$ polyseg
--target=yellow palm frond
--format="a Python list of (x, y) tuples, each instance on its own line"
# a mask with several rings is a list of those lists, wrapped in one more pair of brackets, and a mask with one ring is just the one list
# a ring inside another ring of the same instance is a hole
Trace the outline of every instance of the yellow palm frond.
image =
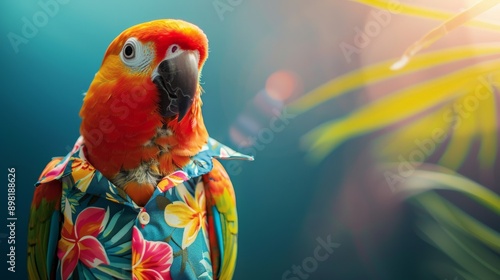
[(412, 60), (405, 68), (398, 71), (394, 71), (390, 70), (390, 66), (394, 63), (394, 60), (390, 60), (368, 66), (362, 69), (351, 72), (334, 79), (322, 85), (289, 104), (290, 109), (297, 113), (303, 113), (317, 106), (330, 99), (338, 97), (351, 91), (356, 89), (407, 74), (423, 70), (453, 62), (470, 59), (472, 57), (485, 57), (497, 54), (500, 54), (500, 44), (485, 44), (473, 46), (461, 46), (420, 55)]
[[(436, 106), (446, 106), (460, 97), (466, 98), (465, 93), (473, 93), (478, 85), (478, 79), (496, 72), (500, 63), (500, 59), (496, 59), (474, 65), (454, 72), (419, 84), (413, 85), (382, 97), (372, 102), (342, 118), (328, 122), (309, 132), (304, 138), (311, 150), (312, 159), (320, 160), (327, 156), (330, 152), (347, 139), (368, 133), (391, 125), (431, 109)], [(496, 127), (486, 127), (491, 132)], [(490, 98), (485, 101), (493, 102), (495, 98)]]
[(447, 190), (459, 192), (469, 197), (493, 212), (495, 215), (500, 216), (500, 196), (488, 188), (477, 183), (450, 170), (442, 169), (447, 171), (446, 172), (438, 171), (420, 170), (416, 170), (409, 179), (405, 181), (403, 187), (397, 189), (414, 195), (428, 191), (437, 190)]
[[(409, 143), (419, 135), (433, 133), (431, 128), (438, 128), (450, 138), (439, 162), (453, 169), (460, 168), (469, 155), (470, 148), (478, 138), (481, 145), (477, 155), (481, 168), (492, 167), (496, 159), (497, 144), (496, 97), (498, 90), (495, 86), (500, 85), (497, 70), (499, 63), (500, 46), (496, 44), (483, 45), (463, 46), (440, 50), (418, 55), (412, 58), (405, 67), (397, 71), (390, 70), (395, 60), (385, 61), (345, 74), (322, 85), (290, 104), (291, 111), (302, 113), (330, 100), (360, 88), (395, 79), (413, 73), (456, 62), (468, 62), (472, 58), (490, 61), (463, 67), (441, 76), (387, 93), (361, 108), (353, 110), (349, 115), (324, 123), (304, 136), (304, 142), (310, 150), (309, 158), (320, 161), (347, 139), (406, 122), (403, 126), (382, 139), (400, 140), (397, 144), (387, 148), (388, 143), (381, 140), (374, 142), (378, 151), (387, 151), (394, 156), (396, 151), (411, 152), (415, 145)], [(497, 4), (500, 0), (483, 0), (465, 11), (455, 16), (447, 15), (428, 9), (399, 3), (401, 12), (420, 16), (441, 17), (446, 16), (448, 20), (435, 30), (445, 26), (447, 30), (465, 23), (480, 24), (470, 18)], [(358, 0), (356, 1), (378, 7), (390, 7), (390, 1), (374, 0)], [(464, 105), (470, 107), (479, 107), (464, 113), (456, 108)], [(429, 38), (438, 39), (433, 34), (413, 44), (427, 44)]]
[(394, 70), (400, 69), (406, 65), (413, 56), (422, 50), (428, 47), (454, 29), (464, 24), (476, 16), (492, 8), (500, 2), (499, 0), (482, 0), (460, 13), (452, 17), (426, 34), (420, 39), (407, 48), (402, 57), (390, 67)]
[[(387, 10), (396, 14), (404, 15), (434, 20), (445, 21), (457, 15), (455, 13), (437, 10), (410, 4), (402, 3), (402, 1), (386, 0), (353, 0), (351, 1), (360, 3), (380, 9)], [(481, 20), (473, 19), (468, 20), (470, 21), (465, 21), (462, 23), (466, 26), (474, 27), (494, 31), (500, 31), (500, 24), (495, 23)]]
[(453, 124), (443, 119), (443, 117), (451, 112), (451, 106), (444, 106), (415, 119), (408, 123), (408, 124), (382, 134), (379, 138), (374, 140), (372, 149), (375, 155), (380, 157), (379, 160), (383, 161), (396, 159), (401, 161), (400, 157), (406, 158), (417, 149), (421, 150), (424, 154), (422, 161), (435, 152), (439, 144), (443, 142), (447, 132), (450, 131)]
[[(492, 169), (497, 159), (498, 149), (498, 97), (500, 90), (500, 45), (494, 44), (461, 46), (422, 54), (418, 52), (431, 44), (458, 26), (465, 25), (500, 31), (500, 25), (472, 19), (477, 15), (498, 4), (500, 0), (482, 0), (458, 15), (401, 3), (397, 11), (401, 14), (441, 20), (441, 24), (410, 46), (400, 60), (383, 61), (343, 75), (328, 82), (290, 104), (290, 108), (297, 113), (303, 113), (323, 103), (362, 88), (406, 78), (415, 72), (432, 73), (426, 71), (446, 65), (447, 72), (418, 83), (409, 84), (382, 94), (352, 110), (347, 114), (325, 122), (307, 133), (303, 139), (309, 151), (308, 156), (315, 161), (322, 160), (346, 140), (379, 131), (384, 132), (375, 134), (375, 141), (370, 142), (371, 151), (382, 161), (399, 161), (397, 170), (401, 172), (401, 162), (406, 160), (410, 175), (402, 175), (385, 168), (382, 173), (393, 190), (395, 181), (402, 183), (397, 190), (407, 195), (422, 213), (416, 225), (421, 237), (440, 250), (452, 261), (454, 270), (465, 279), (500, 279), (500, 233), (489, 225), (446, 198), (447, 193), (461, 194), (492, 213), (495, 218), (500, 216), (500, 197), (494, 191), (455, 172), (438, 166), (431, 170), (415, 169), (433, 156), (438, 164), (457, 171), (467, 160), (477, 158), (481, 170)], [(352, 0), (379, 8), (389, 9), (392, 1), (374, 0)]]
[[(461, 126), (451, 133), (453, 133), (446, 150), (440, 160), (440, 164), (449, 168), (454, 169), (458, 169), (462, 164), (465, 160), (472, 145), (474, 140), (474, 135), (476, 135), (479, 128), (477, 124), (478, 113), (472, 114), (467, 118), (460, 119)], [(467, 96), (463, 96), (456, 102), (462, 103)], [(458, 151), (465, 151), (463, 152), (456, 152)]]
[[(479, 126), (478, 130), (481, 132), (480, 138), (480, 146), (478, 154), (478, 158), (481, 165), (482, 169), (486, 169), (486, 168), (494, 165), (497, 153), (498, 137), (496, 129), (494, 129), (498, 127), (498, 121), (496, 116), (497, 112), (497, 107), (494, 98), (491, 99), (494, 99), (490, 102), (484, 102), (478, 110), (478, 119), (477, 123)], [(494, 97), (493, 91), (494, 90), (490, 89), (490, 93), (492, 97)]]

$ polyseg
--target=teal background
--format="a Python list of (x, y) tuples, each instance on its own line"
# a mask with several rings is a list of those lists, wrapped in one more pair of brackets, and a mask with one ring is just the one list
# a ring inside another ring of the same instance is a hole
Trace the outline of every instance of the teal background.
[[(1, 271), (9, 279), (27, 279), (25, 262), (27, 222), (34, 184), (50, 157), (65, 155), (78, 137), (80, 120), (78, 115), (83, 95), (100, 65), (103, 54), (111, 40), (127, 27), (157, 18), (179, 18), (195, 23), (204, 30), (210, 40), (210, 56), (203, 70), (204, 104), (203, 110), (206, 124), (212, 137), (235, 148), (237, 144), (230, 139), (230, 129), (243, 111), (256, 118), (261, 115), (252, 100), (264, 88), (268, 76), (279, 70), (294, 71), (300, 79), (299, 94), (357, 66), (356, 57), (348, 64), (339, 50), (338, 43), (352, 34), (352, 26), (366, 11), (360, 5), (355, 12), (340, 1), (284, 1), (244, 0), (219, 17), (211, 0), (97, 1), (71, 1), (59, 5), (59, 11), (16, 53), (8, 39), (9, 31), (21, 35), (23, 16), (31, 20), (33, 15), (42, 10), (37, 1), (20, 1), (9, 0), (0, 2), (1, 68), (1, 150), (0, 189), (7, 185), (7, 167), (16, 167), (17, 188), (16, 213), (16, 273)], [(305, 115), (294, 117), (283, 131), (274, 134), (271, 141), (255, 154), (256, 162), (240, 164), (241, 171), (231, 175), (236, 189), (240, 222), (239, 253), (235, 279), (431, 279), (420, 267), (417, 260), (430, 256), (428, 245), (416, 237), (411, 227), (412, 215), (406, 206), (400, 205), (382, 209), (371, 200), (366, 190), (360, 189), (352, 196), (366, 199), (346, 201), (351, 207), (340, 207), (341, 183), (348, 178), (369, 178), (369, 174), (358, 173), (352, 166), (367, 164), (368, 158), (356, 148), (363, 145), (362, 140), (356, 140), (343, 146), (319, 165), (306, 162), (299, 137), (324, 120), (342, 113), (345, 105), (354, 102), (344, 97), (339, 103), (329, 104)], [(284, 273), (313, 255), (319, 238), (326, 240), (328, 236), (340, 246), (312, 272), (303, 277), (295, 276), (284, 277)], [(0, 260), (4, 260), (7, 249), (6, 229), (0, 226)], [(0, 221), (6, 221), (6, 210), (0, 209)], [(0, 191), (2, 206), (6, 200), (6, 191)], [(351, 209), (352, 213), (341, 213), (339, 209)], [(265, 124), (267, 119), (263, 116), (259, 121)]]

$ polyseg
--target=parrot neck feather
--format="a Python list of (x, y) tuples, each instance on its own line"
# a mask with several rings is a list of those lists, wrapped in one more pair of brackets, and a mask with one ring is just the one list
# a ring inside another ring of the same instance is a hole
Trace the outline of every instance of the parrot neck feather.
[[(126, 119), (124, 123), (117, 120), (108, 126), (114, 128), (107, 133), (102, 133), (96, 142), (96, 133), (104, 130), (98, 126), (103, 121), (89, 117), (84, 117), (81, 128), (81, 132), (86, 141), (85, 153), (90, 163), (115, 185), (123, 190), (139, 205), (144, 205), (149, 199), (157, 184), (161, 179), (189, 163), (191, 157), (197, 154), (207, 142), (208, 134), (203, 121), (201, 110), (202, 103), (198, 93), (193, 103), (190, 110), (180, 122), (176, 118), (167, 120), (158, 115), (156, 108), (154, 114), (150, 113), (150, 118), (140, 122)], [(111, 116), (107, 119), (115, 120)], [(135, 122), (138, 126), (132, 126)]]

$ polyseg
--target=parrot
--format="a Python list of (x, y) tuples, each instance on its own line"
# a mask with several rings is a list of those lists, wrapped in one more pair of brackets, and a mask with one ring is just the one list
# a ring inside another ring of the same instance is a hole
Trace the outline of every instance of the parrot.
[(208, 38), (198, 26), (180, 19), (161, 19), (135, 25), (123, 31), (108, 46), (99, 69), (85, 94), (80, 112), (81, 117), (80, 136), (72, 151), (66, 157), (56, 157), (46, 166), (35, 187), (30, 213), (28, 236), (28, 274), (31, 279), (231, 279), (236, 268), (238, 221), (234, 189), (228, 174), (219, 160), (228, 159), (253, 160), (253, 157), (241, 154), (210, 138), (203, 121), (200, 78), (203, 66), (208, 56)]

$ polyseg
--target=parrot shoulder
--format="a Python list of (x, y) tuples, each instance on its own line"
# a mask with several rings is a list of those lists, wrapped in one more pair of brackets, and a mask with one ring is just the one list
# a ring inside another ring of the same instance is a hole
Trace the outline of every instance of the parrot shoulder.
[(211, 249), (211, 256), (214, 276), (218, 279), (231, 279), (235, 269), (237, 250), (237, 241), (238, 225), (236, 208), (236, 204), (233, 186), (226, 171), (217, 159), (213, 159), (213, 169), (208, 173), (202, 176), (206, 192), (209, 240)]
[[(38, 184), (35, 188), (34, 194), (31, 206), (28, 228), (28, 246), (27, 263), (29, 279), (54, 279), (57, 265), (56, 254), (57, 243), (59, 239), (61, 220), (60, 207), (62, 191), (62, 185), (60, 180), (51, 180)], [(61, 159), (55, 159), (50, 163), (42, 174), (42, 177), (46, 170), (58, 163)]]

